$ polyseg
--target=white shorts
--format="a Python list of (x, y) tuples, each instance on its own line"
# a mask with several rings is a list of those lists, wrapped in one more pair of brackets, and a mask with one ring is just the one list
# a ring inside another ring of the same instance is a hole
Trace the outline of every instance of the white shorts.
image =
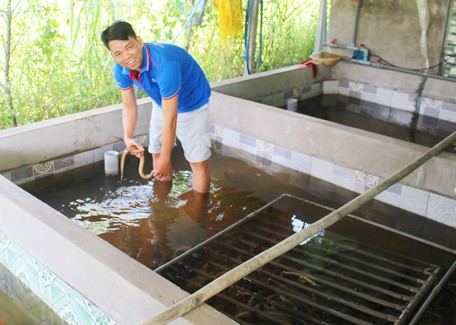
[[(211, 155), (211, 144), (209, 124), (209, 105), (207, 104), (195, 110), (190, 112), (178, 114), (176, 131), (176, 135), (183, 147), (186, 160), (190, 162), (202, 162), (207, 160)], [(149, 145), (148, 149), (150, 153), (160, 153), (162, 144), (162, 132), (164, 119), (163, 118), (162, 110), (154, 101), (150, 123), (149, 136)]]

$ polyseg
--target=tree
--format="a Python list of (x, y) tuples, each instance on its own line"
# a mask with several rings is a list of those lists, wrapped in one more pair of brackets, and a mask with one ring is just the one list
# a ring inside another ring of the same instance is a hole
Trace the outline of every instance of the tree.
[[(115, 20), (129, 21), (144, 41), (171, 43), (187, 48), (200, 64), (211, 82), (242, 76), (244, 72), (245, 58), (245, 37), (243, 31), (226, 39), (226, 45), (222, 46), (220, 11), (214, 6), (215, 0), (157, 0), (150, 2), (139, 1), (134, 4), (127, 0), (0, 0), (0, 56), (0, 129), (17, 126), (118, 103), (120, 102), (120, 93), (113, 79), (112, 72), (114, 61), (100, 40), (100, 32)], [(305, 0), (296, 2), (292, 0), (255, 0), (265, 4), (259, 8), (258, 20), (264, 22), (258, 26), (260, 38), (252, 39), (250, 58), (257, 57), (256, 64), (251, 63), (252, 72), (261, 72), (295, 64), (305, 60), (312, 51), (319, 0)], [(248, 0), (235, 0), (242, 4), (241, 19), (245, 14)], [(197, 3), (201, 10), (194, 10)]]
[(10, 62), (12, 54), (11, 43), (13, 9), (12, 8), (12, 0), (7, 0), (6, 11), (2, 11), (2, 17), (5, 21), (5, 33), (2, 38), (2, 41), (4, 49), (4, 62), (3, 77), (4, 81), (0, 83), (0, 87), (2, 88), (5, 100), (11, 121), (11, 126), (16, 126), (18, 125), (16, 117), (15, 110), (13, 105), (13, 101), (11, 89), (10, 68)]

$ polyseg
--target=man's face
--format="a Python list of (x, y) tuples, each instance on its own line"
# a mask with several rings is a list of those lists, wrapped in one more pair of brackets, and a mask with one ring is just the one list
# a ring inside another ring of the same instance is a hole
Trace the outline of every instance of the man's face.
[(142, 48), (144, 44), (140, 37), (136, 39), (129, 37), (128, 40), (113, 40), (108, 43), (111, 54), (116, 61), (122, 66), (127, 68), (131, 70), (135, 70), (140, 71), (141, 69), (143, 58)]

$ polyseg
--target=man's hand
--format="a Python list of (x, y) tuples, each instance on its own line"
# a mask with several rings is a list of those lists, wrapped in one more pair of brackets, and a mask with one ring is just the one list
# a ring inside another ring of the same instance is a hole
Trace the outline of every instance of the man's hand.
[(172, 165), (169, 159), (165, 159), (161, 156), (162, 155), (158, 153), (156, 154), (152, 154), (153, 158), (154, 177), (156, 180), (163, 181), (171, 181), (173, 178), (173, 172)]
[(140, 144), (136, 142), (134, 138), (125, 138), (124, 141), (126, 148), (131, 147), (129, 146), (134, 146), (137, 148), (133, 150), (129, 153), (139, 158), (143, 155), (145, 150), (144, 149)]

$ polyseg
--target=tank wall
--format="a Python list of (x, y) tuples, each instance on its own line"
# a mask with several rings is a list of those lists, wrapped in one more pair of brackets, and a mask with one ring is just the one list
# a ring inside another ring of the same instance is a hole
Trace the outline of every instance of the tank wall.
[[(380, 182), (413, 161), (426, 151), (426, 147), (361, 130), (354, 132), (352, 128), (273, 107), (259, 103), (255, 103), (222, 94), (214, 93), (211, 108), (211, 122), (214, 126), (214, 138), (224, 144), (242, 149), (257, 155), (351, 190), (361, 193)], [(453, 154), (442, 152), (403, 180), (378, 196), (376, 199), (456, 228), (456, 221), (453, 217), (456, 204), (454, 188), (456, 181), (456, 158)]]
[(315, 76), (312, 69), (301, 65), (297, 66), (289, 67), (242, 77), (211, 83), (212, 89), (217, 92), (232, 96), (262, 103), (278, 107), (286, 105), (288, 98), (298, 98), (304, 95), (308, 97), (319, 95), (320, 91), (318, 87), (318, 83), (329, 78), (331, 69), (323, 65), (318, 65)]
[[(80, 153), (84, 153), (91, 149), (100, 148), (117, 143), (123, 139), (121, 116), (121, 105), (114, 105), (109, 107), (101, 108), (67, 116), (0, 131), (0, 171), (5, 171), (24, 166), (28, 166), (57, 158), (75, 156), (76, 164), (80, 163), (81, 165), (93, 162), (92, 158)], [(147, 132), (149, 123), (151, 108), (151, 100), (144, 99), (139, 101), (139, 116), (136, 130), (139, 135)], [(60, 165), (71, 163), (61, 159)]]

